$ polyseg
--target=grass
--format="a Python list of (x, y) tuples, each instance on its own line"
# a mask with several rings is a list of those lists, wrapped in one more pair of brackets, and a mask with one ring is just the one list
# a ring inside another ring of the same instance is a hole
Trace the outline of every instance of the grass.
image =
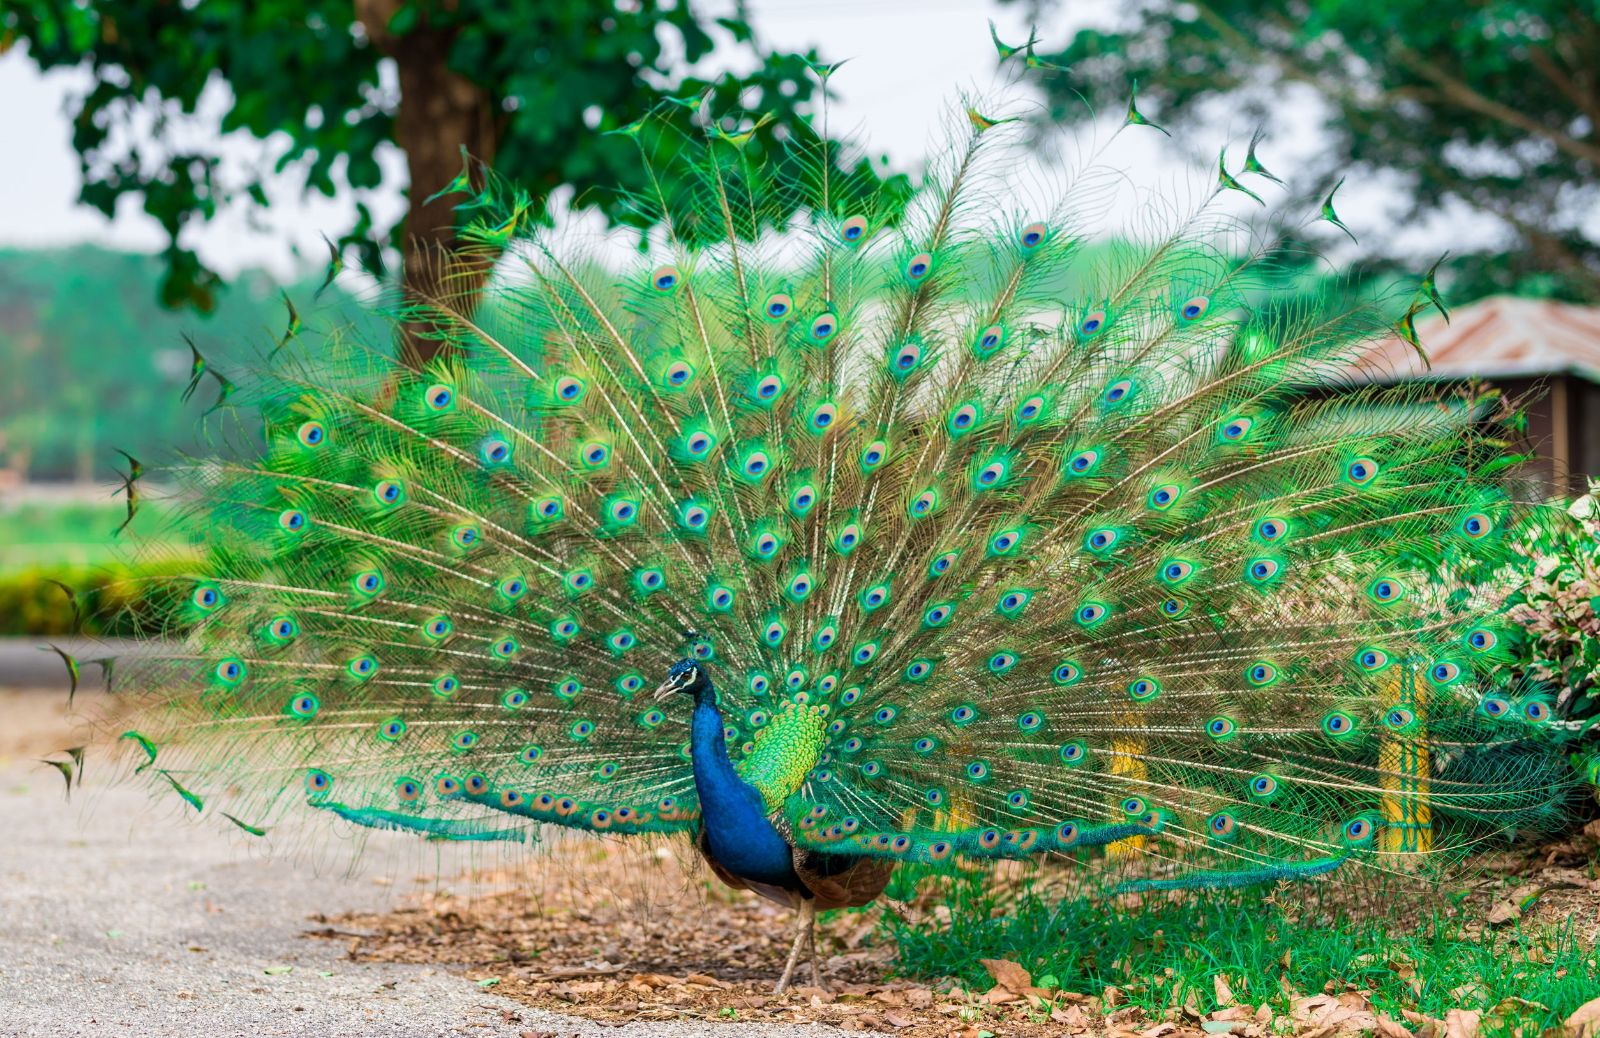
[[(1108, 985), (1120, 988), (1126, 1001), (1155, 1013), (1186, 1005), (1203, 1013), (1219, 1009), (1216, 980), (1220, 976), (1241, 1002), (1289, 1012), (1292, 998), (1345, 987), (1370, 990), (1372, 1006), (1398, 1020), (1405, 1009), (1441, 1019), (1450, 1008), (1484, 1009), (1486, 1032), (1537, 1034), (1600, 994), (1600, 961), (1588, 920), (1573, 915), (1553, 925), (1487, 927), (1470, 910), (1429, 898), (1401, 901), (1381, 892), (1352, 906), (1350, 890), (1335, 883), (1284, 885), (1263, 900), (1263, 891), (1203, 891), (1169, 895), (1084, 898), (1053, 896), (1026, 879), (1016, 888), (996, 890), (984, 873), (945, 879), (923, 878), (919, 904), (948, 908), (948, 921), (939, 926), (883, 914), (878, 936), (897, 947), (896, 971), (922, 979), (951, 976), (980, 991), (992, 983), (979, 959), (1009, 959), (1031, 971), (1036, 985), (1099, 995)], [(1404, 924), (1373, 913), (1374, 906), (1432, 904)], [(904, 869), (896, 882), (913, 886), (920, 878)]]
[(184, 542), (185, 532), (170, 522), (172, 510), (158, 502), (143, 502), (124, 540), (113, 534), (126, 517), (126, 506), (118, 499), (103, 503), (24, 502), (0, 511), (0, 576), (24, 570), (44, 570), (54, 567), (83, 569), (124, 560), (130, 543), (137, 541), (141, 553), (155, 547), (178, 547)]

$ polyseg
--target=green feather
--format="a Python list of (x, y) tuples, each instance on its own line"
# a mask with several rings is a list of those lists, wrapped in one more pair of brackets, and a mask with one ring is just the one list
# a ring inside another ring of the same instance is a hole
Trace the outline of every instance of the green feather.
[[(728, 113), (709, 139), (690, 118), (707, 100), (691, 96), (629, 126), (646, 188), (628, 197), (641, 222), (663, 227), (644, 253), (606, 267), (566, 237), (528, 222), (526, 193), (464, 168), (464, 236), (504, 259), (481, 298), (417, 300), (394, 315), (439, 336), (441, 351), (418, 371), (393, 360), (388, 335), (291, 323), (316, 349), (284, 352), (236, 385), (204, 366), (261, 440), (163, 476), (185, 487), (197, 555), (141, 596), (141, 626), (163, 635), (122, 660), (111, 684), (138, 718), (125, 734), (134, 768), (203, 810), (185, 783), (229, 790), (229, 822), (253, 834), (308, 805), (350, 823), (439, 839), (528, 843), (540, 824), (617, 834), (692, 832), (701, 824), (685, 696), (651, 697), (675, 660), (694, 658), (715, 680), (730, 758), (798, 847), (935, 864), (1114, 845), (1172, 865), (1152, 883), (1231, 886), (1362, 868), (1425, 839), (1445, 862), (1498, 835), (1548, 826), (1577, 777), (1542, 699), (1498, 681), (1510, 633), (1495, 604), (1459, 575), (1502, 566), (1522, 511), (1508, 485), (1514, 438), (1493, 395), (1437, 398), (1425, 385), (1348, 388), (1349, 364), (1414, 331), (1414, 315), (1439, 302), (1430, 271), (1409, 309), (1387, 298), (1359, 307), (1285, 291), (1270, 248), (1234, 254), (1212, 233), (1239, 182), (1219, 153), (1216, 190), (1202, 213), (1130, 242), (1085, 249), (1102, 202), (1088, 174), (1052, 201), (1018, 189), (1000, 118), (962, 108), (956, 138), (910, 198), (836, 171), (814, 139), (763, 155), (747, 140), (761, 114)], [(1276, 180), (1256, 159), (1257, 134), (1241, 171)]]

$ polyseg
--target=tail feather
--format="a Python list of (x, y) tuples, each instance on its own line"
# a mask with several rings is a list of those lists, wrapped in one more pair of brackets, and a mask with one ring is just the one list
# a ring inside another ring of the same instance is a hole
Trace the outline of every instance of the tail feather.
[[(827, 741), (779, 800), (800, 844), (925, 861), (1066, 851), (1128, 840), (1200, 871), (1145, 884), (1229, 885), (1322, 874), (1348, 858), (1381, 864), (1384, 829), (1426, 815), (1442, 852), (1544, 817), (1567, 793), (1558, 769), (1532, 763), (1498, 779), (1450, 763), (1484, 752), (1553, 760), (1555, 739), (1528, 697), (1495, 689), (1512, 638), (1493, 592), (1459, 575), (1494, 568), (1521, 510), (1503, 487), (1509, 450), (1493, 394), (1436, 397), (1419, 388), (1351, 389), (1344, 373), (1392, 327), (1381, 303), (1352, 309), (1287, 293), (1269, 240), (1252, 244), (1215, 194), (1156, 234), (1113, 249), (1085, 244), (1117, 180), (1092, 156), (1059, 199), (1032, 212), (1008, 210), (1009, 126), (978, 120), (908, 202), (846, 177), (826, 142), (758, 156), (734, 135), (687, 141), (662, 120), (633, 127), (650, 189), (632, 201), (661, 237), (620, 275), (496, 205), (507, 193), (491, 182), (475, 233), (504, 256), (481, 304), (419, 299), (408, 308), (451, 348), (419, 372), (332, 333), (311, 357), (286, 349), (235, 401), (261, 410), (265, 450), (190, 470), (206, 554), (191, 576), (165, 587), (165, 617), (184, 648), (120, 665), (117, 685), (148, 702), (141, 747), (195, 780), (232, 788), (258, 821), (303, 800), (354, 823), (455, 839), (523, 840), (541, 823), (623, 833), (684, 831), (698, 820), (684, 703), (648, 697), (670, 662), (687, 654), (716, 673), (733, 757), (749, 761), (786, 703), (824, 709)], [(793, 198), (806, 215), (781, 228)]]

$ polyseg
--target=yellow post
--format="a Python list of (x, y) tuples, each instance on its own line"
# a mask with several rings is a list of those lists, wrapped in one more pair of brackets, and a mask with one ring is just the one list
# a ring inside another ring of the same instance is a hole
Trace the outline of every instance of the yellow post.
[(1392, 665), (1386, 681), (1383, 709), (1385, 713), (1394, 708), (1408, 709), (1416, 716), (1413, 725), (1403, 733), (1385, 727), (1379, 755), (1380, 785), (1386, 792), (1382, 798), (1383, 829), (1380, 834), (1380, 847), (1387, 852), (1418, 854), (1430, 852), (1433, 844), (1429, 799), (1430, 751), (1427, 736), (1427, 690), (1416, 681), (1416, 667), (1408, 661)]
[[(1148, 766), (1143, 758), (1148, 748), (1145, 738), (1135, 736), (1119, 736), (1111, 739), (1110, 775), (1125, 776), (1135, 780), (1144, 780), (1148, 778)], [(1146, 836), (1135, 836), (1114, 842), (1107, 847), (1107, 856), (1113, 859), (1123, 859), (1139, 856), (1149, 842)], [(1112, 821), (1117, 822), (1125, 820), (1120, 800), (1112, 805)], [(1136, 793), (1143, 788), (1142, 782), (1136, 782), (1128, 787), (1130, 791)], [(1136, 718), (1125, 714), (1123, 718), (1131, 729)]]

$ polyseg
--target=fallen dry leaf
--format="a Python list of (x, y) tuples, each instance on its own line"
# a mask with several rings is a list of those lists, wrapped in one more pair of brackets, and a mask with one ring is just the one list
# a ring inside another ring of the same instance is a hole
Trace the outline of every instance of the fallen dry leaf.
[(1013, 992), (1019, 992), (1033, 986), (1031, 974), (1024, 968), (1013, 961), (1002, 959), (980, 959), (980, 964), (984, 966), (997, 985)]
[(1478, 1034), (1482, 1014), (1476, 1011), (1457, 1009), (1451, 1009), (1446, 1012), (1445, 1021), (1445, 1038), (1474, 1038)]
[(1411, 1031), (1401, 1023), (1382, 1013), (1377, 1013), (1376, 1018), (1375, 1034), (1380, 1038), (1413, 1038)]
[(1419, 1026), (1416, 1032), (1417, 1038), (1442, 1038), (1444, 1031), (1444, 1021), (1409, 1009), (1402, 1009), (1402, 1016), (1407, 1022)]
[[(1600, 996), (1579, 1007), (1562, 1022), (1562, 1038), (1600, 1038)], [(1600, 826), (1600, 820), (1596, 820), (1591, 826)]]

